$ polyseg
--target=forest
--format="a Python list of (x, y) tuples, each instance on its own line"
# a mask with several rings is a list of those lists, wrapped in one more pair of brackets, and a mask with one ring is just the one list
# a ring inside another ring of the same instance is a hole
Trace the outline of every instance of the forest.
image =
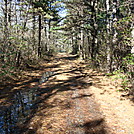
[[(121, 92), (128, 92), (124, 96), (129, 96), (130, 100), (134, 102), (134, 0), (0, 0), (0, 110), (0, 134), (34, 133), (41, 134), (77, 134), (81, 133), (90, 134), (104, 134), (108, 131), (109, 134), (113, 132), (108, 129), (102, 131), (102, 126), (98, 128), (94, 127), (95, 131), (88, 130), (89, 124), (79, 125), (78, 128), (71, 126), (71, 117), (68, 119), (70, 123), (67, 130), (64, 129), (56, 131), (56, 127), (53, 127), (52, 123), (46, 121), (48, 126), (41, 130), (30, 126), (29, 120), (31, 123), (34, 116), (36, 122), (36, 119), (39, 108), (37, 108), (37, 104), (44, 108), (49, 109), (49, 102), (58, 93), (65, 92), (65, 96), (70, 96), (71, 92), (77, 98), (77, 90), (73, 91), (74, 87), (83, 89), (84, 85), (93, 86), (92, 83), (87, 83), (84, 81), (88, 75), (91, 75), (89, 70), (93, 70), (92, 75), (92, 81), (97, 84), (97, 75), (102, 82), (101, 73), (105, 77), (113, 79), (109, 81), (114, 81), (115, 87), (121, 86)], [(80, 100), (79, 105), (75, 106), (86, 110), (86, 105), (84, 108), (84, 101)], [(54, 84), (53, 78), (56, 79), (60, 78), (54, 86)], [(86, 92), (80, 90), (78, 94), (80, 95)], [(123, 130), (122, 134), (128, 134), (127, 130)], [(87, 94), (82, 98), (87, 98), (91, 95)], [(97, 120), (97, 123), (103, 122), (103, 120)], [(94, 98), (91, 97), (90, 101), (94, 102)], [(58, 121), (57, 129), (59, 124), (62, 126), (61, 122)], [(93, 128), (92, 124), (97, 124), (91, 122), (90, 127)], [(28, 124), (29, 128), (25, 127), (24, 124)], [(55, 100), (58, 104), (59, 106), (59, 100)], [(72, 114), (75, 108), (69, 113)], [(47, 89), (50, 91), (45, 91), (42, 89)], [(67, 100), (67, 102), (72, 102), (72, 100)], [(130, 125), (134, 128), (134, 123)], [(42, 105), (46, 102), (46, 106)], [(78, 116), (82, 115), (78, 112)], [(77, 129), (74, 133), (73, 129)], [(38, 98), (38, 93), (41, 96)], [(34, 124), (37, 126), (38, 122)], [(60, 91), (64, 88), (64, 91)], [(69, 87), (69, 93), (67, 90)], [(134, 131), (132, 128), (132, 134)], [(73, 117), (77, 118), (76, 115)]]

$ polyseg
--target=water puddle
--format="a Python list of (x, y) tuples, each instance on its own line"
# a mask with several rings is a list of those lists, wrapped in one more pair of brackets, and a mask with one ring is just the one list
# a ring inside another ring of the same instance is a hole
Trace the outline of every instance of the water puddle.
[[(42, 95), (39, 92), (38, 87), (33, 87), (35, 88), (26, 89), (16, 92), (13, 97), (11, 101), (11, 106), (2, 111), (0, 111), (0, 134), (10, 134), (17, 133), (19, 132), (19, 128), (18, 126), (22, 125), (28, 120), (29, 116), (32, 116), (33, 112), (32, 114), (33, 109), (37, 108), (35, 106), (35, 105), (38, 100), (38, 96)], [(50, 77), (54, 75), (54, 72), (49, 72), (51, 71), (44, 73), (39, 81), (39, 84), (41, 84), (47, 81), (49, 78)]]
[(50, 77), (54, 75), (55, 73), (51, 71), (46, 72), (44, 73), (39, 81), (39, 84), (41, 84), (47, 81)]

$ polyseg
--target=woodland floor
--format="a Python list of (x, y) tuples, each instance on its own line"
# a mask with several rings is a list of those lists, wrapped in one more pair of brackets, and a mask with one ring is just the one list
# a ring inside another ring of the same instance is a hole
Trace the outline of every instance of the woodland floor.
[[(1, 88), (0, 99), (0, 103), (1, 107), (8, 107), (11, 103), (12, 96), (17, 90), (21, 90), (25, 88), (32, 88), (36, 87), (40, 90), (40, 95), (36, 104), (38, 106), (33, 109), (32, 115), (29, 116), (29, 120), (19, 126), (20, 132), (18, 133), (29, 134), (134, 134), (134, 103), (129, 99), (121, 96), (125, 95), (125, 92), (116, 92), (122, 89), (115, 81), (108, 77), (103, 73), (99, 73), (89, 68), (87, 64), (83, 61), (79, 60), (72, 55), (59, 54), (51, 63), (44, 63), (40, 69), (26, 71), (24, 75), (23, 81), (15, 83), (3, 89)], [(49, 78), (49, 80), (42, 84), (38, 85), (38, 80), (45, 71), (53, 71), (55, 72), (53, 76)]]

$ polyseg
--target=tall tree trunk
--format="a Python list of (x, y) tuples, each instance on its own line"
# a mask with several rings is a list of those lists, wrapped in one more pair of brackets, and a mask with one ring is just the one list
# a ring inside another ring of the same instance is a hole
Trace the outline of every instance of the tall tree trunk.
[(21, 59), (21, 51), (18, 51), (16, 54), (16, 67), (19, 67), (21, 62), (20, 63)]
[(39, 23), (39, 27), (38, 38), (38, 57), (42, 58), (41, 57), (41, 31), (42, 27), (41, 22), (41, 16), (40, 14), (38, 19)]
[(92, 28), (91, 33), (92, 37), (91, 52), (91, 57), (93, 65), (93, 67), (96, 63), (95, 64), (96, 60), (95, 62), (96, 56), (97, 49), (96, 51), (97, 47), (97, 25), (96, 18), (97, 10), (96, 5), (97, 7), (97, 1), (96, 0), (92, 2), (92, 15), (91, 13), (92, 24), (91, 22)]
[(81, 31), (80, 32), (81, 36), (80, 49), (80, 56), (79, 54), (80, 58), (85, 59), (85, 53), (84, 46), (85, 48), (84, 43), (84, 20), (83, 22), (84, 16), (83, 18), (84, 14), (84, 2), (82, 2), (81, 5), (80, 11), (80, 15), (82, 19), (81, 20)]
[(5, 58), (7, 53), (8, 42), (7, 37), (8, 39), (8, 6), (7, 8), (8, 5), (7, 0), (4, 0), (4, 5), (5, 3), (4, 8), (4, 30), (3, 28), (4, 33), (4, 37), (3, 40), (4, 38), (3, 49), (2, 47), (3, 51), (3, 55), (1, 56), (3, 64), (5, 62)]
[(48, 45), (47, 36), (47, 25), (46, 18), (44, 18), (45, 22), (44, 33), (45, 31), (45, 47), (44, 45), (45, 49), (44, 51), (47, 52), (48, 51), (48, 47), (47, 43)]
[(35, 22), (36, 24), (35, 20), (36, 22), (35, 15), (35, 10), (33, 5), (32, 4), (33, 8), (32, 6), (33, 10), (33, 15), (32, 13), (33, 17), (32, 15), (33, 19), (32, 23), (33, 25), (32, 29), (33, 27), (32, 31), (32, 35), (33, 41), (32, 39), (33, 47), (34, 54), (37, 54), (36, 47), (36, 41), (35, 36), (36, 26)]
[(48, 33), (47, 37), (48, 35), (47, 40), (48, 40), (47, 47), (48, 51), (50, 51), (50, 44), (51, 32), (50, 30), (51, 26), (51, 20), (49, 20), (48, 23), (48, 30), (47, 35)]
[[(82, 59), (85, 59), (84, 46), (85, 48), (84, 43), (84, 31), (82, 27), (81, 32), (81, 43), (80, 56)], [(83, 26), (83, 25), (82, 24), (82, 26)]]
[(107, 72), (110, 73), (111, 71), (111, 53), (110, 42), (111, 44), (110, 39), (110, 18), (109, 14), (110, 6), (110, 1), (108, 0), (106, 0), (106, 4), (107, 16), (106, 20), (107, 22), (107, 43), (106, 41), (107, 45), (106, 43), (107, 47)]

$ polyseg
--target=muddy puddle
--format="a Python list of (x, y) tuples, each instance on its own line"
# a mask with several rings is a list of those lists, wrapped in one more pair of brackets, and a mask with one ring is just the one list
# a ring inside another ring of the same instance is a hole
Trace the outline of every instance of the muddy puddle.
[[(26, 123), (24, 122), (28, 121), (29, 117), (31, 117), (33, 113), (33, 109), (37, 108), (36, 105), (37, 100), (38, 102), (38, 98), (41, 94), (38, 86), (36, 86), (36, 87), (28, 89), (24, 89), (20, 91), (17, 91), (12, 98), (11, 102), (8, 103), (11, 103), (11, 106), (3, 108), (5, 109), (3, 110), (0, 109), (0, 134), (18, 134), (19, 131), (21, 131), (19, 127), (20, 125), (21, 127)], [(39, 81), (39, 84), (41, 84), (47, 81), (50, 77), (54, 75), (54, 72), (52, 72), (48, 71), (50, 72), (45, 72), (42, 76)]]

